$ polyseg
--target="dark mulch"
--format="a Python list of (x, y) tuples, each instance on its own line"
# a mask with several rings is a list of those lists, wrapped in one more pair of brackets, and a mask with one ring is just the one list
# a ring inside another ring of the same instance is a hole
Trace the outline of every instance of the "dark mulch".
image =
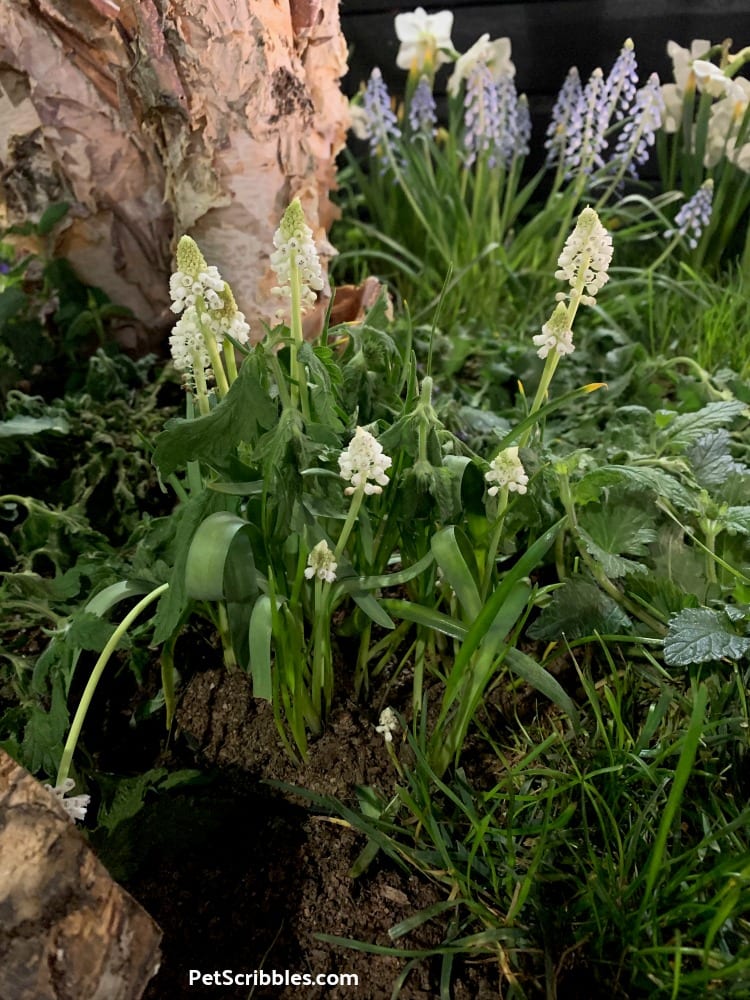
[[(388, 929), (446, 896), (444, 889), (380, 856), (361, 878), (352, 879), (348, 871), (366, 843), (363, 837), (303, 800), (267, 785), (268, 781), (282, 781), (352, 802), (356, 785), (370, 784), (387, 794), (396, 776), (369, 709), (348, 701), (336, 708), (323, 735), (311, 745), (308, 763), (297, 767), (281, 745), (269, 705), (253, 700), (249, 681), (243, 673), (207, 668), (190, 678), (176, 715), (179, 731), (170, 764), (212, 766), (218, 776), (205, 787), (161, 797), (158, 804), (125, 826), (119, 836), (133, 863), (129, 873), (127, 858), (119, 875), (127, 888), (155, 918), (164, 931), (162, 967), (145, 994), (146, 1000), (213, 997), (229, 1000), (267, 997), (312, 1000), (322, 997), (388, 998), (406, 959), (372, 954), (319, 941), (315, 935), (323, 933), (379, 945), (421, 949), (439, 946), (443, 929), (433, 921), (394, 943)], [(356, 973), (359, 986), (189, 986), (190, 969), (208, 973), (224, 970), (239, 972)], [(458, 1000), (498, 996), (497, 969), (482, 965), (457, 967), (453, 995)], [(400, 995), (405, 1000), (438, 996), (439, 963), (426, 959), (410, 972)]]

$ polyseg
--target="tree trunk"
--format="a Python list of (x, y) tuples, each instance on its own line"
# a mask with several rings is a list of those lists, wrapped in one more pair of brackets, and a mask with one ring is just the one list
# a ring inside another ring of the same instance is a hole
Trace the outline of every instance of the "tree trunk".
[(0, 971), (0, 997), (13, 1000), (139, 1000), (159, 965), (160, 930), (140, 905), (110, 878), (55, 797), (0, 749)]
[(36, 217), (51, 200), (70, 200), (72, 209), (54, 250), (72, 261), (82, 279), (103, 288), (115, 302), (129, 306), (147, 329), (164, 331), (171, 322), (167, 285), (177, 238), (189, 232), (230, 284), (257, 337), (263, 335), (258, 322), (274, 313), (268, 260), (273, 232), (287, 203), (298, 194), (317, 239), (323, 241), (335, 214), (328, 195), (335, 182), (335, 157), (345, 141), (349, 110), (338, 83), (346, 68), (346, 50), (339, 23), (338, 0), (0, 0), (0, 183), (11, 222)]

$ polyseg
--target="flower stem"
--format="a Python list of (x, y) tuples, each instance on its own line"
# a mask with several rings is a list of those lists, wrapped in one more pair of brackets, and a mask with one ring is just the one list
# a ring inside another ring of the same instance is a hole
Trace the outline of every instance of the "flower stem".
[(296, 259), (292, 252), (290, 259), (290, 276), (291, 310), (290, 320), (292, 337), (291, 356), (291, 376), (297, 387), (302, 415), (305, 422), (310, 422), (310, 414), (306, 370), (299, 360), (299, 352), (303, 345), (301, 297), (301, 281)]
[(73, 756), (88, 709), (104, 670), (121, 639), (141, 612), (168, 590), (169, 584), (164, 582), (142, 598), (121, 621), (106, 644), (95, 664), (81, 698), (62, 754), (55, 785), (60, 786), (68, 778)]
[(351, 506), (344, 526), (338, 540), (334, 554), (334, 560), (339, 561), (355, 523), (362, 503), (364, 498), (364, 483), (357, 488), (352, 498)]
[(509, 488), (505, 485), (500, 491), (498, 498), (498, 508), (490, 544), (487, 552), (482, 589), (482, 601), (486, 600), (489, 592), (499, 544), (502, 533), (506, 509), (508, 504)]

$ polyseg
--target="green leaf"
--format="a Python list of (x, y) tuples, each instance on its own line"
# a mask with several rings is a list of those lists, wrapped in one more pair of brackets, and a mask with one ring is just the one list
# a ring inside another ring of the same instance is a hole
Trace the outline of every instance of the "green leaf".
[(180, 507), (176, 516), (179, 518), (175, 543), (175, 563), (169, 578), (170, 588), (160, 600), (154, 620), (154, 644), (160, 644), (168, 640), (180, 623), (190, 599), (186, 590), (186, 577), (185, 568), (192, 538), (200, 525), (208, 515), (223, 507), (226, 501), (220, 494), (204, 491), (191, 499)]
[(564, 636), (568, 641), (592, 635), (595, 631), (604, 634), (614, 634), (631, 631), (631, 622), (614, 600), (607, 596), (593, 583), (585, 579), (573, 577), (565, 580), (562, 586), (554, 591), (550, 605), (541, 612), (538, 618), (528, 630), (528, 635), (534, 639), (557, 640)]
[(0, 292), (0, 329), (4, 327), (10, 320), (24, 309), (28, 303), (28, 299), (24, 292), (18, 287), (13, 285)]
[(724, 612), (703, 608), (685, 609), (670, 620), (667, 636), (664, 641), (664, 659), (671, 666), (683, 666), (726, 658), (736, 660), (744, 656), (750, 649), (750, 637), (742, 636), (732, 629), (729, 619)]
[(632, 491), (642, 491), (650, 495), (663, 496), (684, 510), (694, 510), (696, 505), (691, 494), (670, 475), (658, 469), (620, 465), (606, 465), (584, 474), (573, 487), (575, 501), (580, 506), (601, 498), (603, 491), (613, 486), (620, 485)]
[(430, 608), (406, 601), (391, 598), (382, 600), (382, 606), (396, 618), (408, 621), (431, 628), (442, 633), (461, 640), (465, 639), (467, 632), (467, 627), (449, 616)]
[[(455, 660), (449, 679), (449, 684), (456, 687), (456, 682), (468, 669), (473, 655), (489, 633), (493, 632), (499, 617), (503, 615), (505, 607), (513, 603), (520, 592), (518, 586), (529, 573), (536, 569), (567, 520), (564, 516), (553, 525), (530, 546), (507, 573), (486, 602), (468, 632)], [(446, 701), (444, 697), (442, 713), (446, 712)], [(519, 615), (522, 609), (518, 609)], [(512, 627), (512, 621), (508, 627)]]
[(61, 415), (38, 417), (25, 416), (20, 414), (0, 423), (0, 438), (28, 437), (43, 433), (49, 433), (68, 434), (70, 429), (67, 419)]
[(70, 206), (68, 202), (63, 201), (49, 205), (45, 210), (36, 226), (38, 234), (43, 236), (49, 234), (54, 228), (65, 216), (68, 212)]
[(370, 594), (364, 594), (352, 593), (352, 598), (362, 611), (376, 623), (382, 627), (390, 630), (395, 628), (395, 624), (377, 600)]
[(669, 442), (673, 447), (682, 450), (696, 442), (709, 431), (723, 427), (731, 423), (748, 408), (746, 404), (738, 400), (718, 401), (709, 403), (696, 412), (679, 414), (671, 421), (668, 427), (660, 434), (660, 438)]
[(739, 534), (746, 535), (750, 534), (750, 506), (735, 506), (729, 508), (719, 516), (719, 520), (723, 527), (732, 534)]
[(704, 487), (718, 486), (724, 483), (728, 476), (734, 473), (743, 474), (750, 472), (750, 468), (734, 460), (730, 452), (730, 435), (724, 428), (701, 435), (687, 452), (687, 457), (690, 463), (697, 482)]
[(23, 763), (31, 773), (37, 773), (42, 771), (51, 776), (56, 773), (69, 724), (69, 718), (63, 684), (63, 677), (58, 673), (52, 679), (52, 695), (49, 711), (36, 704), (31, 706), (29, 719), (25, 728), (22, 744)]
[(172, 419), (157, 437), (153, 459), (165, 479), (178, 469), (186, 466), (189, 461), (199, 461), (210, 467), (219, 469), (225, 465), (239, 443), (256, 444), (263, 430), (273, 426), (277, 419), (277, 407), (263, 388), (248, 356), (227, 396), (207, 415), (190, 420), (179, 418)]
[(251, 539), (247, 531), (248, 525), (243, 519), (227, 511), (220, 511), (210, 515), (200, 524), (191, 541), (185, 566), (185, 587), (187, 596), (193, 599), (216, 601), (226, 598), (235, 602), (249, 600), (257, 594), (258, 590)]
[(471, 547), (463, 532), (455, 526), (450, 526), (437, 532), (431, 539), (431, 548), (437, 564), (455, 593), (461, 605), (464, 617), (470, 621), (477, 618), (482, 608), (482, 604), (477, 583), (478, 572)]
[(126, 580), (128, 581), (120, 581), (105, 588), (89, 600), (84, 609), (94, 615), (102, 616), (118, 603), (130, 597), (146, 594), (152, 589), (152, 584), (147, 584), (136, 581)]
[(398, 586), (410, 581), (426, 570), (434, 561), (434, 553), (430, 552), (420, 560), (408, 567), (396, 572), (367, 577), (345, 577), (339, 581), (344, 591), (350, 594), (354, 589), (365, 591), (382, 588)]
[(266, 595), (261, 595), (256, 602), (251, 613), (249, 624), (249, 655), (254, 697), (271, 701), (273, 696), (273, 689), (271, 669), (272, 619), (270, 598)]
[(649, 571), (643, 564), (623, 557), (610, 552), (598, 545), (585, 530), (579, 527), (578, 533), (587, 550), (601, 566), (608, 577), (615, 578), (635, 573), (645, 574)]
[[(66, 639), (79, 649), (100, 652), (112, 636), (115, 627), (112, 623), (105, 621), (97, 615), (89, 612), (81, 611), (74, 616), (69, 626)], [(124, 635), (117, 648), (127, 648), (130, 644), (128, 637)]]
[(528, 655), (515, 648), (509, 648), (505, 655), (505, 660), (510, 670), (541, 694), (558, 706), (572, 721), (577, 730), (580, 725), (580, 717), (575, 704), (555, 678), (539, 664)]

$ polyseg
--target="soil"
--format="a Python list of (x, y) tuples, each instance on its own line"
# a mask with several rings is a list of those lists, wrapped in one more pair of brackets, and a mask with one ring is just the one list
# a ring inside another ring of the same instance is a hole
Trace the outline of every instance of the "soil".
[[(314, 1000), (319, 997), (389, 998), (407, 958), (374, 954), (317, 939), (320, 933), (381, 946), (415, 950), (439, 947), (444, 934), (442, 923), (428, 920), (418, 930), (393, 941), (387, 933), (391, 927), (445, 898), (446, 890), (381, 855), (355, 880), (348, 872), (366, 843), (365, 837), (298, 795), (268, 784), (278, 780), (353, 804), (357, 785), (372, 785), (387, 795), (396, 776), (371, 710), (341, 696), (323, 735), (311, 745), (307, 764), (296, 766), (281, 743), (269, 705), (253, 699), (248, 678), (242, 673), (209, 668), (195, 674), (186, 686), (177, 714), (178, 733), (169, 766), (213, 767), (213, 778), (204, 788), (188, 789), (173, 797), (160, 796), (158, 805), (120, 830), (121, 844), (138, 843), (137, 868), (128, 874), (128, 861), (118, 873), (116, 857), (105, 858), (114, 873), (160, 924), (164, 932), (162, 967), (145, 994), (145, 1000), (211, 997), (229, 1000), (268, 997)], [(189, 985), (190, 969), (209, 975), (221, 970), (237, 972), (355, 973), (358, 986)], [(499, 996), (498, 973), (492, 965), (457, 965), (452, 978), (454, 1000)], [(440, 960), (427, 958), (413, 965), (398, 996), (406, 1000), (439, 996)]]

